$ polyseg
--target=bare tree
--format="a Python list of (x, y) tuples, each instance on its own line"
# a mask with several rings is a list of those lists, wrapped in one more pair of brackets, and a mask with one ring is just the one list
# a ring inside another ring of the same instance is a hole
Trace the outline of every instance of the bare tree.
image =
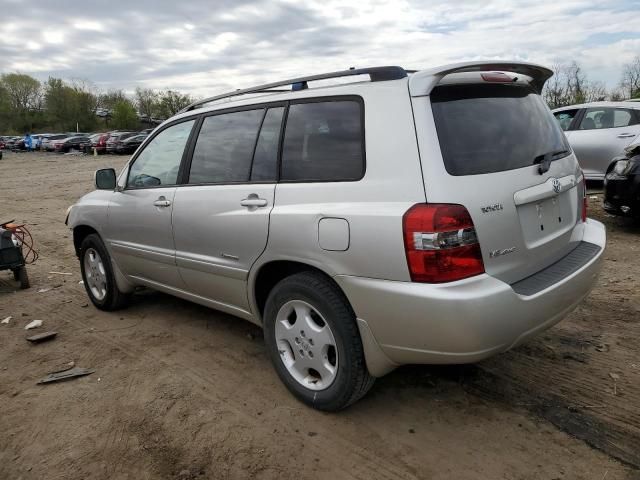
[(584, 101), (589, 102), (602, 101), (606, 99), (608, 95), (606, 87), (604, 83), (600, 81), (595, 81), (593, 82), (588, 82), (585, 86), (583, 90), (584, 94)]
[(580, 65), (575, 60), (572, 63), (565, 67), (566, 89), (568, 98), (567, 99), (569, 103), (574, 104), (584, 103), (586, 100), (586, 94), (585, 90), (587, 82), (586, 76), (584, 74)]
[(142, 117), (150, 118), (155, 117), (159, 109), (159, 95), (153, 89), (144, 89), (137, 87), (135, 93), (135, 101), (138, 111)]
[(628, 98), (633, 98), (640, 97), (640, 55), (638, 55), (629, 63), (624, 65), (620, 85), (624, 95)]
[(566, 105), (566, 83), (564, 77), (564, 72), (565, 68), (561, 63), (557, 63), (552, 66), (553, 75), (546, 83), (543, 92), (543, 96), (549, 107), (553, 109)]

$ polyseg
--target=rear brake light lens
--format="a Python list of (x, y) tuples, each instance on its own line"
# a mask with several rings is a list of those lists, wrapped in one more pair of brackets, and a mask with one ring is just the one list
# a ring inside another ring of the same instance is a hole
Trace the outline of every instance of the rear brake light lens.
[(410, 208), (403, 217), (403, 231), (406, 257), (412, 281), (428, 283), (441, 283), (459, 280), (484, 273), (484, 265), (474, 225), (466, 208), (462, 205), (448, 204), (417, 204)]
[(581, 220), (583, 223), (586, 222), (587, 218), (588, 204), (586, 179), (582, 170), (581, 169), (580, 174), (580, 181), (582, 188)]
[(514, 78), (511, 77), (501, 72), (490, 72), (486, 73), (481, 73), (481, 77), (485, 82), (498, 83), (509, 83), (514, 82)]

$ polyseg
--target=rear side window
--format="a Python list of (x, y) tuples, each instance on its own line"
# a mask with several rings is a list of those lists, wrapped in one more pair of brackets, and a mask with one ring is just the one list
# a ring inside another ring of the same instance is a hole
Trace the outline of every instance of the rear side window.
[(354, 100), (334, 101), (294, 104), (289, 107), (283, 146), (281, 172), (281, 181), (332, 181), (359, 180), (364, 175), (364, 141), (361, 103)]
[(566, 110), (559, 112), (553, 113), (560, 127), (563, 131), (567, 131), (569, 128), (578, 111), (577, 109), (573, 110)]
[(585, 111), (585, 115), (580, 123), (579, 129), (584, 130), (600, 129), (626, 127), (635, 124), (636, 120), (632, 110), (626, 109), (609, 108), (603, 107), (599, 107), (597, 108), (590, 108)]
[(570, 154), (570, 148), (562, 131), (540, 96), (532, 88), (516, 85), (491, 84), (487, 85), (453, 85), (436, 87), (431, 94), (432, 109), (442, 154), (447, 172), (452, 175), (469, 175), (491, 173), (521, 168), (539, 163), (549, 154), (553, 160)]
[(265, 111), (261, 109), (228, 113), (206, 117), (203, 122), (196, 144), (192, 160), (188, 183), (194, 184), (203, 183), (243, 182), (249, 181), (253, 152), (258, 133)]

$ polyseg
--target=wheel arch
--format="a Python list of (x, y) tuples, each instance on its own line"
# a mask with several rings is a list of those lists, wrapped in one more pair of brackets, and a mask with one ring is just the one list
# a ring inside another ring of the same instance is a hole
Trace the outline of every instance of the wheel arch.
[(99, 235), (96, 229), (88, 225), (78, 225), (73, 228), (73, 237), (74, 247), (77, 257), (80, 253), (80, 248), (82, 243), (87, 236), (91, 234), (95, 234)]
[(266, 262), (255, 269), (249, 279), (249, 288), (250, 302), (256, 316), (261, 325), (262, 318), (268, 295), (278, 282), (289, 276), (306, 271), (311, 271), (316, 272), (322, 275), (339, 289), (346, 298), (346, 294), (329, 273), (318, 267), (309, 263), (293, 260), (279, 259)]
[[(317, 272), (331, 282), (344, 297), (353, 311), (353, 307), (345, 292), (329, 273), (318, 267), (308, 263), (294, 260), (273, 260), (260, 265), (250, 277), (249, 282), (249, 297), (256, 321), (260, 326), (263, 321), (263, 314), (268, 295), (278, 282), (291, 275), (306, 271)], [(382, 377), (399, 366), (390, 360), (382, 350), (366, 322), (357, 318), (356, 314), (356, 323), (362, 341), (367, 368), (370, 374), (375, 377)]]
[[(86, 237), (92, 234), (96, 234), (104, 243), (108, 253), (110, 254), (108, 246), (98, 231), (94, 228), (85, 224), (81, 224), (73, 227), (73, 236), (74, 248), (77, 256), (80, 258), (80, 250), (82, 243)], [(110, 261), (114, 274), (116, 283), (120, 291), (124, 293), (130, 293), (135, 290), (135, 286), (122, 272), (113, 258), (111, 258)]]

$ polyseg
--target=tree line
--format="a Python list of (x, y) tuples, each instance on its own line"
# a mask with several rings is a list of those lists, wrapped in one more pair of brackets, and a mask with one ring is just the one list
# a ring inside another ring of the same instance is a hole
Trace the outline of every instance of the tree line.
[(624, 65), (618, 85), (609, 91), (603, 82), (589, 80), (581, 66), (575, 61), (568, 64), (557, 64), (552, 67), (554, 74), (546, 83), (543, 92), (543, 97), (551, 109), (569, 105), (606, 100), (617, 101), (634, 98), (640, 98), (640, 56), (636, 56), (630, 63)]
[(147, 128), (159, 120), (168, 118), (196, 100), (191, 96), (174, 90), (158, 90), (137, 88), (133, 95), (128, 95), (122, 90), (111, 90), (102, 92), (89, 82), (81, 80), (66, 81), (60, 78), (49, 77), (47, 81), (41, 82), (37, 79), (23, 73), (7, 73), (0, 76), (0, 134), (23, 134), (27, 132), (54, 132), (77, 131), (87, 132), (112, 129), (134, 129)]
[[(68, 81), (52, 77), (43, 83), (27, 74), (15, 73), (0, 74), (0, 134), (22, 134), (26, 132), (89, 131), (112, 129), (136, 129), (154, 124), (152, 119), (166, 119), (196, 100), (189, 95), (172, 90), (136, 89), (133, 95), (128, 95), (122, 90), (100, 91), (87, 81), (77, 80)], [(542, 94), (551, 109), (563, 106), (601, 100), (621, 100), (631, 98), (640, 98), (640, 54), (623, 67), (619, 84), (609, 91), (602, 82), (589, 80), (581, 66), (575, 61), (568, 64), (557, 64), (553, 66), (554, 75), (546, 84)]]

